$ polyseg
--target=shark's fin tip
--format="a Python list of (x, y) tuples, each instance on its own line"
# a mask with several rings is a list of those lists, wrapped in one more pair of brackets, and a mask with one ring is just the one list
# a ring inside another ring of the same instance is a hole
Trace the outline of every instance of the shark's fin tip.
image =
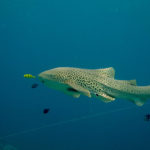
[(138, 99), (129, 100), (138, 106), (143, 106), (145, 104), (146, 100), (147, 99), (136, 98)]

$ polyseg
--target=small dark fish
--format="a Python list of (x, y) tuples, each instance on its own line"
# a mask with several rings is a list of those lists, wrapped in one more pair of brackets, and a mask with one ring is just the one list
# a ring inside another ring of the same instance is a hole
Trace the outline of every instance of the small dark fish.
[(48, 108), (47, 108), (43, 110), (43, 113), (46, 114), (51, 110)]
[(37, 82), (36, 84), (35, 82), (33, 85), (32, 83), (32, 88), (37, 88), (38, 86)]
[(150, 114), (146, 114), (144, 118), (145, 121), (150, 121)]

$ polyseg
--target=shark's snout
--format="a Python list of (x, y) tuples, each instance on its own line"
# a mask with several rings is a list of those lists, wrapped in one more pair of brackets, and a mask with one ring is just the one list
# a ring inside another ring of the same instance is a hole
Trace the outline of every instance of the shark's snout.
[(44, 81), (45, 79), (45, 74), (43, 72), (38, 75), (39, 80), (43, 83), (46, 81)]
[(41, 72), (38, 76), (39, 80), (40, 79), (44, 78), (44, 74), (42, 73)]
[(42, 78), (44, 74), (43, 73), (43, 72), (37, 75), (39, 76), (37, 77)]
[(55, 76), (56, 76), (55, 73), (56, 72), (53, 72), (50, 70), (42, 72), (38, 75), (39, 80), (43, 83), (47, 83), (45, 82), (50, 81), (54, 80)]
[(40, 78), (45, 78), (52, 73), (51, 72), (50, 70), (47, 71), (42, 72), (37, 76)]

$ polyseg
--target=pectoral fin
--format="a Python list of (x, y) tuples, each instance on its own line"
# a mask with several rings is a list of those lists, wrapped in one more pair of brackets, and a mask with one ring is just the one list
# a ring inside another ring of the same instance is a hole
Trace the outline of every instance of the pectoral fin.
[(68, 85), (77, 91), (80, 91), (78, 92), (83, 93), (83, 95), (90, 97), (91, 97), (91, 96), (90, 92), (86, 89), (77, 84), (72, 81), (68, 80), (70, 81), (66, 81), (67, 86)]
[(79, 98), (80, 97), (80, 93), (79, 92), (77, 93), (71, 92), (67, 90), (63, 91), (65, 94), (71, 96), (75, 98)]
[(102, 92), (100, 92), (97, 94), (95, 95), (102, 100), (102, 101), (106, 103), (111, 102), (115, 100), (115, 98), (101, 91)]

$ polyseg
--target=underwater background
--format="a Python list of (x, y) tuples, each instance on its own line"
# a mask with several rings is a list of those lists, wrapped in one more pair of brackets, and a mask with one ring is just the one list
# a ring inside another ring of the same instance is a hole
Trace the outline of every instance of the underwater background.
[[(70, 67), (87, 68), (91, 69), (100, 68), (114, 67), (116, 71), (116, 79), (128, 80), (131, 79), (136, 79), (138, 85), (150, 85), (150, 0), (53, 0), (0, 0), (0, 77), (1, 81), (0, 92), (0, 150), (4, 150), (4, 145), (12, 145), (7, 150), (79, 150), (109, 150), (113, 149), (118, 150), (146, 150), (150, 149), (150, 122), (144, 121), (144, 116), (150, 112), (150, 101), (147, 101), (144, 106), (140, 107), (126, 100), (118, 99), (111, 103), (104, 103), (100, 100), (83, 96), (77, 99), (68, 96), (58, 91), (53, 90), (46, 87), (36, 79), (25, 79), (22, 75), (29, 73), (37, 76), (40, 72), (57, 67)], [(49, 113), (43, 114), (44, 108), (50, 108)], [(35, 83), (40, 85), (34, 89), (30, 86)]]

